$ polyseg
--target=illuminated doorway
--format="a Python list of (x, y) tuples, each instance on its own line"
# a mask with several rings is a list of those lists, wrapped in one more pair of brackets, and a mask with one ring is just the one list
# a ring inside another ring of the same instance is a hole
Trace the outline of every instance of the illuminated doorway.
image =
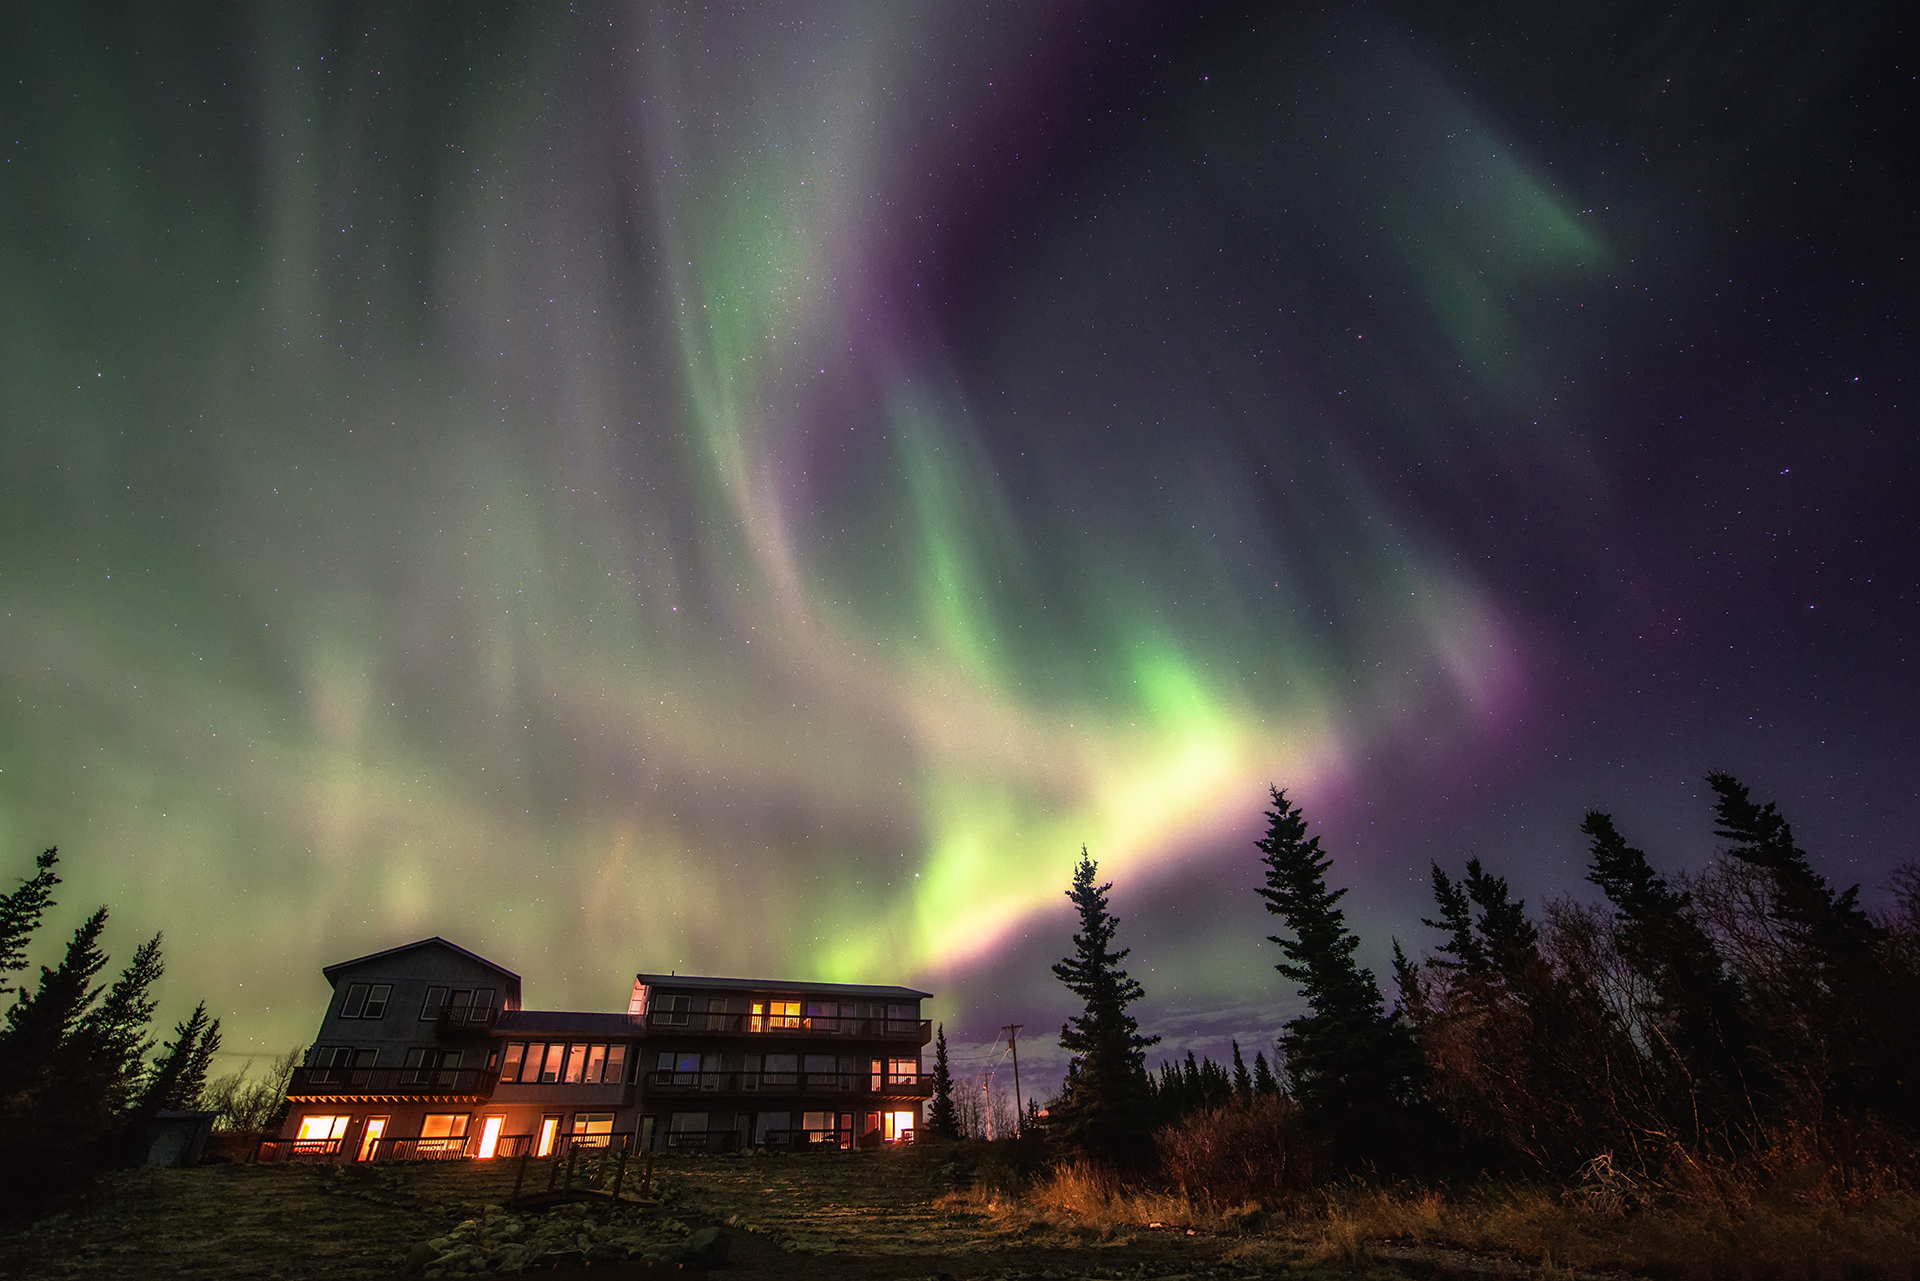
[(358, 1159), (362, 1161), (370, 1161), (374, 1159), (389, 1118), (384, 1116), (374, 1116), (367, 1119), (361, 1141)]
[(542, 1119), (535, 1151), (537, 1157), (546, 1157), (552, 1153), (555, 1139), (561, 1118), (557, 1116), (547, 1116)]
[(482, 1159), (488, 1159), (495, 1156), (501, 1130), (504, 1120), (503, 1116), (496, 1115), (484, 1117), (477, 1156)]

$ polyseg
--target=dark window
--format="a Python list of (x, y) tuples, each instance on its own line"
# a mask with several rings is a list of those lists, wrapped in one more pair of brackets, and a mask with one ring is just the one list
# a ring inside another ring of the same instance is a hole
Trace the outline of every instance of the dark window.
[(657, 1020), (660, 1024), (682, 1026), (686, 1025), (693, 998), (685, 995), (670, 995), (659, 998), (659, 1014)]
[(420, 1015), (421, 1020), (437, 1019), (447, 1002), (447, 988), (443, 986), (428, 986)]
[(352, 1019), (356, 1018), (377, 1019), (383, 1017), (391, 992), (391, 984), (352, 983), (347, 989), (340, 1011), (340, 1018)]
[(624, 1081), (625, 1077), (626, 1045), (617, 1043), (609, 1046), (607, 1050), (605, 1072), (603, 1080), (610, 1083), (618, 1083)]

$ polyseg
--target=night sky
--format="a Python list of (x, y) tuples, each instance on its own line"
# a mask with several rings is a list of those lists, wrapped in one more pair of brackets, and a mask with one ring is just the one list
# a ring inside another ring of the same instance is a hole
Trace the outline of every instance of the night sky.
[(1714, 849), (1703, 774), (1724, 768), (1783, 806), (1818, 868), (1877, 905), (1920, 817), (1920, 537), (1916, 537), (1917, 66), (1901, 5), (1000, 5), (273, 7), (7, 5), (0, 29), (0, 877), (57, 842), (66, 880), (38, 960), (98, 901), (114, 907), (113, 952), (164, 929), (168, 1023), (204, 996), (227, 1025), (230, 1066), (310, 1039), (325, 1003), (321, 964), (437, 933), (521, 971), (532, 1006), (618, 1010), (637, 969), (924, 985), (971, 1072), (1001, 1023), (1024, 1021), (1023, 1076), (1057, 1080), (1069, 871), (1083, 844), (1099, 862), (1167, 1051), (1263, 1048), (1296, 1010), (1253, 887), (1269, 782), (1306, 805), (1371, 963), (1430, 945), (1427, 863), (1479, 855), (1533, 903), (1586, 887), (1581, 814), (1601, 807), (1665, 869), (1699, 867)]

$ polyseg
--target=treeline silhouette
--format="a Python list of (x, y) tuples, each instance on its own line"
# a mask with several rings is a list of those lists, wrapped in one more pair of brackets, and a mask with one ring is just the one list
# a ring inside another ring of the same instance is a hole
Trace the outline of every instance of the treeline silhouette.
[(1046, 1126), (1050, 1155), (1160, 1174), (1191, 1192), (1269, 1200), (1336, 1173), (1451, 1178), (1498, 1172), (1628, 1189), (1758, 1185), (1810, 1170), (1836, 1195), (1859, 1202), (1911, 1184), (1920, 1168), (1920, 873), (1909, 863), (1894, 876), (1895, 908), (1876, 915), (1861, 908), (1857, 886), (1838, 891), (1816, 869), (1774, 804), (1761, 804), (1731, 775), (1709, 774), (1720, 850), (1702, 872), (1664, 874), (1599, 811), (1585, 816), (1589, 879), (1604, 901), (1555, 900), (1535, 914), (1478, 858), (1455, 870), (1431, 866), (1433, 942), (1416, 960), (1394, 939), (1394, 1001), (1355, 956), (1361, 940), (1348, 929), (1328, 857), (1299, 809), (1273, 788), (1261, 853), (1266, 907), (1279, 919), (1280, 972), (1295, 983), (1307, 1010), (1280, 1028), (1273, 1067), (1260, 1051), (1249, 1068), (1236, 1042), (1227, 1065), (1192, 1056), (1150, 1072), (1127, 1006), (1141, 994), (1111, 947), (1116, 925), (1084, 850), (1070, 893), (1083, 922), (1067, 965), (1089, 1009), (1073, 1026), (1077, 1056)]
[(0, 994), (15, 997), (0, 1023), (0, 1208), (28, 1206), (81, 1178), (87, 1169), (135, 1162), (143, 1156), (143, 1126), (162, 1111), (191, 1109), (201, 1096), (211, 1058), (220, 1046), (220, 1021), (209, 1018), (202, 1002), (148, 1061), (156, 1046), (148, 1028), (158, 1004), (151, 991), (163, 972), (159, 934), (139, 946), (111, 984), (97, 983), (110, 961), (99, 945), (109, 916), (104, 906), (94, 911), (74, 932), (57, 967), (40, 966), (38, 985), (13, 985), (11, 976), (27, 969), (27, 950), (58, 885), (56, 848), (37, 857), (34, 874), (0, 900)]

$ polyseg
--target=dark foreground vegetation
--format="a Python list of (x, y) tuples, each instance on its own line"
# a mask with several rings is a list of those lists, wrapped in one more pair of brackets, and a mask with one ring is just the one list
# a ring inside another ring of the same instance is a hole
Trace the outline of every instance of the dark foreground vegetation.
[(163, 970), (159, 935), (139, 946), (111, 984), (98, 982), (110, 960), (100, 947), (109, 913), (101, 906), (76, 927), (57, 967), (40, 966), (38, 984), (14, 985), (13, 976), (27, 969), (26, 952), (59, 883), (57, 850), (49, 849), (36, 859), (34, 873), (0, 900), (0, 996), (14, 997), (0, 1024), (0, 1207), (13, 1210), (31, 1206), (96, 1169), (136, 1163), (145, 1155), (146, 1125), (163, 1111), (190, 1109), (198, 1103), (212, 1056), (220, 1045), (219, 1020), (209, 1018), (202, 1002), (149, 1062), (156, 1043), (148, 1028), (158, 1003), (150, 993)]
[(1285, 794), (1275, 789), (1261, 850), (1266, 905), (1279, 919), (1280, 972), (1296, 984), (1309, 1010), (1280, 1029), (1277, 1072), (1265, 1060), (1168, 1064), (1151, 1074), (1129, 1004), (1142, 994), (1112, 947), (1116, 924), (1084, 851), (1070, 892), (1082, 925), (1057, 972), (1087, 1007), (1061, 1035), (1077, 1059), (1044, 1122), (1033, 1116), (1001, 1175), (973, 1193), (1012, 1213), (1055, 1213), (1106, 1225), (1185, 1223), (1212, 1230), (1265, 1222), (1290, 1239), (1324, 1239), (1356, 1261), (1383, 1242), (1442, 1242), (1560, 1265), (1694, 1276), (1912, 1276), (1920, 1253), (1920, 1081), (1920, 876), (1910, 864), (1896, 876), (1894, 910), (1876, 917), (1818, 874), (1784, 818), (1729, 775), (1712, 774), (1720, 852), (1701, 874), (1663, 876), (1604, 813), (1586, 815), (1590, 879), (1605, 905), (1558, 900), (1535, 916), (1476, 858), (1457, 871), (1432, 866), (1435, 943), (1419, 961), (1394, 942), (1396, 1000), (1389, 1006), (1326, 879), (1332, 863)]

